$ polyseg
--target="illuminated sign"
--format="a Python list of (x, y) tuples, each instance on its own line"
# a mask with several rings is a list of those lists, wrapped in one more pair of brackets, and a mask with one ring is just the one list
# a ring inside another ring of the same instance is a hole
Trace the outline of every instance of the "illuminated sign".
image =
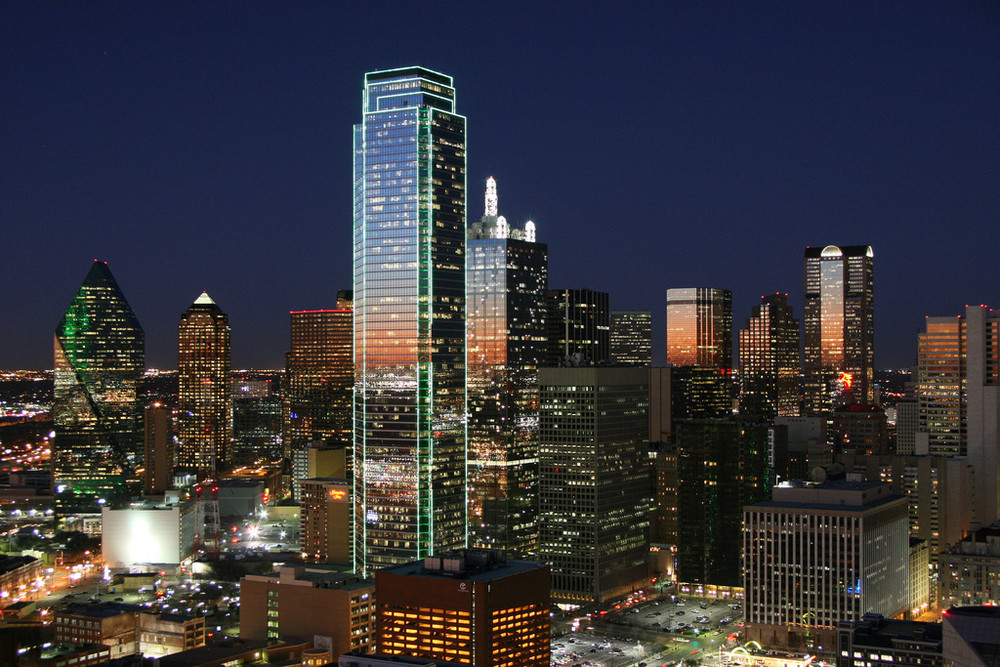
[(345, 497), (347, 492), (345, 490), (331, 489), (329, 492), (330, 497), (335, 500), (343, 500)]

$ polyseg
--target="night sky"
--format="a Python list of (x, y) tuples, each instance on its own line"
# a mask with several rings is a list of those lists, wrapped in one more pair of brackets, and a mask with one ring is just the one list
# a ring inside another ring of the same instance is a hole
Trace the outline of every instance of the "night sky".
[(516, 226), (531, 218), (550, 251), (550, 287), (586, 287), (610, 292), (612, 308), (653, 310), (655, 360), (663, 362), (665, 290), (672, 287), (720, 287), (734, 290), (734, 328), (739, 329), (762, 294), (786, 291), (801, 320), (804, 246), (871, 244), (875, 251), (876, 366), (911, 365), (924, 315), (957, 315), (967, 303), (1000, 305), (1000, 2), (505, 3), (7, 2), (0, 4), (0, 368), (52, 368), (52, 333), (95, 258), (107, 261), (147, 333), (147, 365), (175, 369), (177, 325), (182, 312), (205, 289), (231, 317), (234, 367), (279, 368), (288, 345), (288, 310), (334, 308), (337, 289), (351, 288), (351, 126), (360, 120), (363, 73), (417, 63), (454, 76), (458, 111), (468, 118), (469, 218), (479, 220), (486, 177), (497, 177), (501, 212)]

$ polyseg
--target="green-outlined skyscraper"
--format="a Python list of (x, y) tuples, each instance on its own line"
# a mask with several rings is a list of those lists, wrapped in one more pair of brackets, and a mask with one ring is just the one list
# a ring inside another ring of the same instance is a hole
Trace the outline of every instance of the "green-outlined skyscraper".
[(354, 211), (355, 489), (356, 568), (363, 572), (406, 562), (466, 543), (465, 330), (465, 255), (466, 183), (465, 118), (455, 114), (455, 91), (450, 77), (418, 66), (368, 73), (365, 77), (362, 122), (354, 127)]
[(62, 514), (79, 511), (98, 511), (101, 505), (111, 504), (125, 494), (125, 480), (136, 464), (142, 441), (142, 426), (137, 399), (137, 387), (144, 374), (144, 332), (105, 262), (95, 261), (55, 331), (54, 350), (55, 377), (53, 414), (55, 430), (53, 453), (56, 508)]

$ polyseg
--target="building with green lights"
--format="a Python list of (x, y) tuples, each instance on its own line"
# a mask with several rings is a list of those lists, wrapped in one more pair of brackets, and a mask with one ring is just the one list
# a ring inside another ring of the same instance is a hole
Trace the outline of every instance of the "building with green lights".
[(354, 293), (355, 413), (354, 438), (356, 569), (361, 572), (404, 563), (466, 544), (465, 238), (466, 208), (465, 118), (455, 113), (455, 92), (451, 77), (417, 66), (369, 73), (365, 75), (362, 122), (354, 126)]
[(487, 181), (486, 212), (481, 221), (470, 226), (467, 239), (468, 367), (468, 433), (469, 545), (504, 550), (523, 558), (534, 555), (537, 545), (537, 492), (538, 370), (545, 362), (547, 348), (546, 305), (548, 259), (546, 245), (536, 242), (534, 224), (529, 220), (522, 229), (512, 228), (497, 210), (496, 182), (492, 177)]
[(54, 471), (56, 510), (62, 514), (99, 511), (101, 506), (112, 504), (126, 495), (125, 482), (141, 457), (142, 427), (137, 399), (137, 387), (144, 374), (144, 332), (105, 262), (95, 261), (55, 331), (54, 348), (54, 393), (53, 414), (55, 433), (52, 451)]

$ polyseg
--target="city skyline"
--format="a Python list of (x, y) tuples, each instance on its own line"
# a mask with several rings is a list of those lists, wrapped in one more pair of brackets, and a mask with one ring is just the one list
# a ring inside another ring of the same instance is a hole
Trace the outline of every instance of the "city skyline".
[[(1000, 305), (991, 288), (1000, 276), (987, 251), (996, 244), (1000, 91), (993, 84), (1000, 73), (1000, 10), (992, 3), (923, 7), (897, 3), (804, 6), (791, 4), (626, 8), (567, 13), (554, 6), (506, 13), (486, 22), (474, 7), (447, 19), (400, 7), (397, 21), (373, 35), (362, 8), (214, 8), (182, 3), (175, 8), (8, 6), (0, 30), (6, 94), (0, 105), (9, 157), (0, 168), (0, 212), (12, 248), (0, 287), (7, 294), (0, 332), (0, 368), (51, 368), (50, 333), (93, 257), (108, 261), (147, 332), (149, 366), (173, 368), (175, 321), (194, 295), (205, 289), (226, 304), (234, 330), (233, 367), (280, 367), (288, 345), (288, 311), (331, 308), (350, 281), (350, 127), (364, 71), (419, 63), (454, 76), (470, 128), (468, 192), (476, 194), (491, 174), (505, 185), (503, 213), (510, 220), (534, 219), (550, 249), (551, 287), (609, 291), (613, 310), (648, 309), (653, 313), (654, 363), (664, 361), (664, 290), (701, 284), (733, 290), (733, 317), (742, 322), (763, 293), (787, 292), (795, 313), (802, 314), (801, 252), (804, 246), (871, 244), (876, 255), (876, 366), (914, 365), (917, 333), (927, 315), (959, 314), (962, 303)], [(482, 214), (473, 195), (466, 223)], [(977, 268), (975, 275), (953, 270), (954, 263)]]

